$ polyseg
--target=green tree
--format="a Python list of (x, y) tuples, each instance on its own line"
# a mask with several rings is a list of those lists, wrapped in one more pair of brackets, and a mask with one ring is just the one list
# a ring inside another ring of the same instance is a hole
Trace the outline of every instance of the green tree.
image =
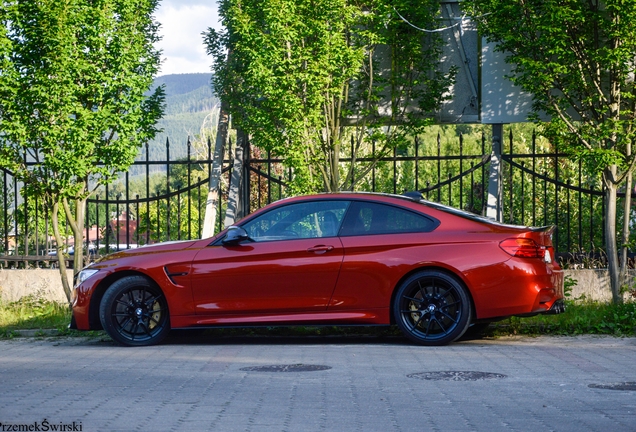
[[(158, 0), (17, 0), (0, 2), (0, 164), (12, 170), (25, 185), (26, 195), (41, 197), (49, 207), (57, 244), (61, 276), (65, 292), (70, 300), (70, 287), (62, 257), (62, 243), (58, 211), (62, 208), (73, 232), (76, 250), (82, 250), (84, 215), (87, 198), (97, 186), (111, 181), (117, 172), (124, 170), (132, 163), (140, 146), (156, 134), (155, 123), (162, 113), (163, 89), (158, 87), (150, 96), (145, 96), (160, 65), (160, 53), (152, 46), (158, 39), (158, 24), (151, 18)], [(84, 266), (82, 253), (75, 253), (74, 266), (76, 273)]]
[(354, 171), (355, 162), (342, 168), (341, 153), (349, 153), (353, 160), (367, 156), (375, 158), (388, 154), (394, 147), (406, 145), (406, 138), (431, 122), (430, 115), (440, 104), (444, 92), (452, 81), (455, 72), (445, 75), (436, 69), (441, 55), (441, 39), (435, 34), (424, 34), (404, 23), (395, 12), (394, 7), (408, 12), (408, 18), (424, 26), (435, 27), (440, 4), (435, 0), (372, 0), (362, 2), (351, 0), (221, 0), (220, 13), (227, 31), (221, 33), (211, 29), (205, 34), (205, 42), (215, 64), (214, 87), (218, 95), (228, 102), (235, 126), (249, 134), (255, 145), (285, 158), (287, 165), (294, 168), (295, 193), (316, 190), (335, 191), (353, 186), (370, 170)]
[(631, 175), (636, 161), (631, 148), (634, 137), (634, 120), (635, 108), (634, 81), (636, 50), (636, 1), (632, 0), (523, 0), (465, 0), (464, 5), (477, 20), (479, 31), (490, 41), (497, 43), (497, 49), (507, 53), (507, 62), (514, 66), (511, 80), (534, 96), (533, 107), (536, 113), (545, 112), (551, 117), (551, 122), (541, 122), (535, 117), (542, 128), (542, 133), (561, 149), (570, 152), (602, 177), (605, 193), (605, 223), (606, 247), (614, 303), (623, 300), (620, 291), (627, 268), (626, 249), (629, 232), (630, 198), (626, 198), (623, 225), (623, 259), (619, 261), (617, 242), (617, 192), (622, 183), (627, 183), (626, 189), (631, 191)]

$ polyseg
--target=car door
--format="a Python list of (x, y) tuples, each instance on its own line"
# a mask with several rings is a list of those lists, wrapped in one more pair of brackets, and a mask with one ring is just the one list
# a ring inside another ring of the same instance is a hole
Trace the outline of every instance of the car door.
[(205, 315), (226, 314), (275, 314), (325, 310), (334, 289), (343, 259), (343, 250), (341, 242), (337, 235), (349, 202), (320, 200), (290, 204), (277, 207), (241, 225), (252, 240), (233, 245), (214, 244), (197, 253), (192, 266), (192, 286), (196, 313)]
[(345, 255), (336, 287), (328, 310), (346, 310), (386, 308), (389, 304), (392, 292), (400, 278), (406, 274), (416, 262), (426, 260), (425, 247), (427, 235), (439, 225), (439, 221), (408, 209), (376, 202), (360, 201), (353, 201), (339, 234), (345, 251)]

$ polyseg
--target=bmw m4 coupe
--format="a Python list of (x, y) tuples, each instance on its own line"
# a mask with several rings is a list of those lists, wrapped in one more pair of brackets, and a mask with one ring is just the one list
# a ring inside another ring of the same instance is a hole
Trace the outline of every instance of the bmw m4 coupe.
[(554, 227), (527, 227), (508, 225), (415, 197), (366, 193), (342, 193), (295, 197), (275, 202), (257, 211), (211, 238), (158, 244), (114, 253), (84, 268), (77, 276), (73, 293), (73, 317), (70, 327), (81, 330), (104, 329), (118, 344), (138, 346), (160, 343), (172, 329), (244, 326), (321, 325), (395, 325), (414, 343), (425, 345), (444, 345), (459, 339), (469, 327), (515, 315), (522, 316), (563, 311), (563, 273), (556, 261), (551, 237)]

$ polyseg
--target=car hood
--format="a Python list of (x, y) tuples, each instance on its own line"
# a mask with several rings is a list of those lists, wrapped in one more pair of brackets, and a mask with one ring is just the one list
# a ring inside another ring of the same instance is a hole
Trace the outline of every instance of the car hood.
[(94, 264), (99, 264), (105, 262), (128, 257), (134, 257), (183, 250), (188, 248), (195, 244), (198, 240), (182, 240), (180, 241), (171, 241), (149, 245), (146, 245), (138, 248), (125, 250), (110, 254), (98, 259)]

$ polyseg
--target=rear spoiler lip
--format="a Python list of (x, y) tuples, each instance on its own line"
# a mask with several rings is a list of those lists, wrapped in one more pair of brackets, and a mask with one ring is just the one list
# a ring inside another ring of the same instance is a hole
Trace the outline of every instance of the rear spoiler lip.
[(547, 226), (537, 227), (529, 227), (530, 231), (535, 232), (542, 232), (551, 237), (554, 232), (557, 229), (556, 225), (545, 225)]

